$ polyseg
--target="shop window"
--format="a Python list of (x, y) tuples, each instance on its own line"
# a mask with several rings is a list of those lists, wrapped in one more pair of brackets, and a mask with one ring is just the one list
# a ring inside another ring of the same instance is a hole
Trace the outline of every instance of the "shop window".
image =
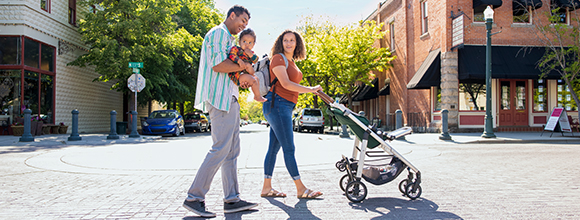
[(531, 6), (525, 7), (520, 7), (520, 8), (513, 10), (513, 23), (531, 23), (531, 13), (530, 13), (532, 8)]
[(21, 64), (20, 59), (21, 38), (19, 37), (0, 37), (0, 65), (19, 65)]
[(509, 81), (502, 81), (500, 85), (500, 109), (503, 110), (510, 110), (511, 108), (511, 104), (510, 89), (511, 89)]
[(50, 0), (40, 0), (40, 5), (41, 9), (46, 10), (44, 11), (50, 12), (49, 7), (50, 9)]
[(43, 44), (41, 44), (41, 64), (40, 69), (52, 72), (54, 72), (54, 60), (55, 50), (53, 47)]
[(68, 22), (72, 25), (76, 26), (76, 0), (69, 0), (68, 15)]
[(8, 124), (12, 124), (20, 119), (22, 113), (20, 104), (21, 84), (21, 70), (0, 70), (0, 112), (0, 119)]
[(478, 8), (474, 8), (473, 21), (476, 22), (485, 22), (485, 18), (483, 12), (485, 9), (485, 7), (476, 7)]
[(39, 66), (39, 53), (40, 55), (39, 47), (39, 43), (33, 40), (26, 38), (25, 37), (24, 43), (25, 41), (24, 48), (24, 65), (36, 68), (40, 67)]
[(46, 75), (42, 74), (44, 75), (41, 75), (40, 102), (41, 103), (40, 108), (40, 116), (42, 120), (46, 123), (50, 123), (52, 122), (54, 117), (53, 106), (54, 76)]
[(536, 112), (546, 112), (548, 111), (547, 107), (547, 87), (546, 80), (542, 79), (540, 79), (534, 81), (533, 94), (533, 106), (534, 104), (533, 110)]
[(32, 116), (38, 116), (39, 112), (38, 109), (39, 105), (38, 101), (39, 95), (39, 88), (38, 83), (39, 85), (38, 78), (39, 74), (35, 72), (27, 71), (25, 71), (24, 76), (24, 86), (23, 90), (24, 90), (23, 104), (25, 108), (31, 109), (32, 113)]
[(459, 110), (464, 111), (484, 111), (486, 103), (486, 87), (484, 83), (459, 83)]
[(428, 32), (428, 5), (426, 0), (422, 2), (421, 3), (421, 20), (422, 30), (422, 34), (424, 34)]
[(563, 107), (568, 111), (576, 111), (578, 110), (576, 102), (575, 102), (569, 89), (565, 82), (562, 80), (558, 80), (557, 87), (557, 106), (559, 107)]
[(434, 111), (440, 111), (441, 109), (441, 88), (437, 87), (436, 88), (434, 91), (435, 95), (434, 93), (435, 100), (434, 98)]

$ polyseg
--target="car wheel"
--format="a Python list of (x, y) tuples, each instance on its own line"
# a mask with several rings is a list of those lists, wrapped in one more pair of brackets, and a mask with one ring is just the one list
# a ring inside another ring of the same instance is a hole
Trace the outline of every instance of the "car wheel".
[(184, 126), (181, 130), (181, 134), (184, 135), (185, 135), (186, 132)]

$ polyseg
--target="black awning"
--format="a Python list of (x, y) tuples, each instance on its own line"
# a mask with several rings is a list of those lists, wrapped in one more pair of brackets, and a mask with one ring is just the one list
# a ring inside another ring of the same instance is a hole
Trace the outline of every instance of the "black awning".
[(552, 5), (562, 8), (569, 8), (569, 10), (574, 10), (580, 8), (580, 0), (551, 0)]
[(533, 10), (542, 7), (543, 4), (541, 0), (513, 0), (513, 14), (517, 16), (518, 15), (522, 15), (526, 11), (528, 7), (531, 7)]
[(437, 49), (430, 52), (418, 70), (410, 81), (407, 85), (407, 89), (429, 89), (433, 86), (439, 86), (440, 84), (441, 72), (440, 49)]
[(379, 96), (388, 95), (390, 95), (390, 84), (388, 83), (380, 89), (378, 93)]
[[(537, 65), (539, 61), (545, 53), (545, 47), (526, 47), (504, 46), (492, 46), (492, 78), (513, 79), (539, 79), (541, 72)], [(466, 45), (458, 51), (458, 69), (460, 82), (480, 82), (485, 80), (485, 50), (486, 46)], [(560, 79), (561, 77), (556, 71), (552, 71), (545, 77), (548, 79)]]
[(494, 9), (498, 7), (502, 6), (502, 0), (473, 0), (473, 9), (476, 11), (482, 11), (489, 5), (491, 5)]
[(378, 83), (378, 78), (376, 78), (370, 83), (374, 86), (364, 85), (362, 85), (362, 88), (358, 94), (354, 95), (353, 96), (353, 101), (362, 101), (367, 100), (374, 99), (378, 97), (378, 90), (379, 92)]

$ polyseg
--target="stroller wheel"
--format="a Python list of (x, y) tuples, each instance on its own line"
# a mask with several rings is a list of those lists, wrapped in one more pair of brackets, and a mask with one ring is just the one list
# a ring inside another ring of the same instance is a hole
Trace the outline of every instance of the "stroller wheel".
[(346, 169), (346, 164), (344, 162), (340, 161), (335, 164), (337, 169), (341, 172), (344, 172)]
[(367, 194), (367, 190), (366, 186), (361, 182), (359, 181), (355, 181), (348, 184), (347, 184), (345, 192), (346, 195), (349, 200), (356, 203), (360, 202), (366, 198)]
[(401, 193), (403, 193), (404, 196), (406, 196), (406, 188), (408, 183), (408, 179), (406, 179), (402, 180), (399, 184), (399, 189)]
[(407, 184), (406, 189), (406, 193), (407, 197), (408, 197), (412, 200), (414, 200), (420, 197), (421, 193), (422, 193), (422, 189), (420, 185), (417, 186), (415, 190), (413, 190), (413, 188), (414, 184), (410, 183), (412, 184)]
[(349, 174), (345, 174), (340, 180), (339, 185), (341, 189), (344, 192), (345, 191), (348, 184), (349, 183), (351, 182), (351, 178), (350, 178)]

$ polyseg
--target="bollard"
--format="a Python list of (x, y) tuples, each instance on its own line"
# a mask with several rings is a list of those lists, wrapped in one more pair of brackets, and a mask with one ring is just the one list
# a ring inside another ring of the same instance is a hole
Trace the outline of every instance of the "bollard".
[(444, 140), (450, 140), (452, 139), (448, 132), (448, 111), (447, 109), (443, 109), (441, 112), (442, 116), (442, 132), (440, 136), (439, 135), (439, 139)]
[(77, 141), (82, 140), (78, 133), (78, 117), (79, 111), (76, 109), (75, 109), (71, 111), (72, 115), (72, 132), (69, 138), (68, 137), (68, 141)]
[(119, 137), (116, 131), (116, 116), (117, 112), (114, 110), (113, 109), (110, 113), (110, 132), (108, 136), (107, 135), (107, 139), (119, 139)]
[(396, 129), (398, 129), (402, 127), (403, 127), (403, 123), (402, 112), (400, 109), (398, 109), (395, 111), (396, 117)]
[(131, 111), (132, 117), (131, 125), (132, 127), (131, 132), (129, 136), (131, 138), (136, 138), (140, 137), (139, 133), (137, 131), (137, 112), (135, 111)]
[(29, 109), (25, 109), (24, 112), (24, 128), (23, 133), (20, 139), (18, 140), (21, 142), (32, 142), (34, 141), (34, 137), (31, 134), (31, 115), (32, 111)]

